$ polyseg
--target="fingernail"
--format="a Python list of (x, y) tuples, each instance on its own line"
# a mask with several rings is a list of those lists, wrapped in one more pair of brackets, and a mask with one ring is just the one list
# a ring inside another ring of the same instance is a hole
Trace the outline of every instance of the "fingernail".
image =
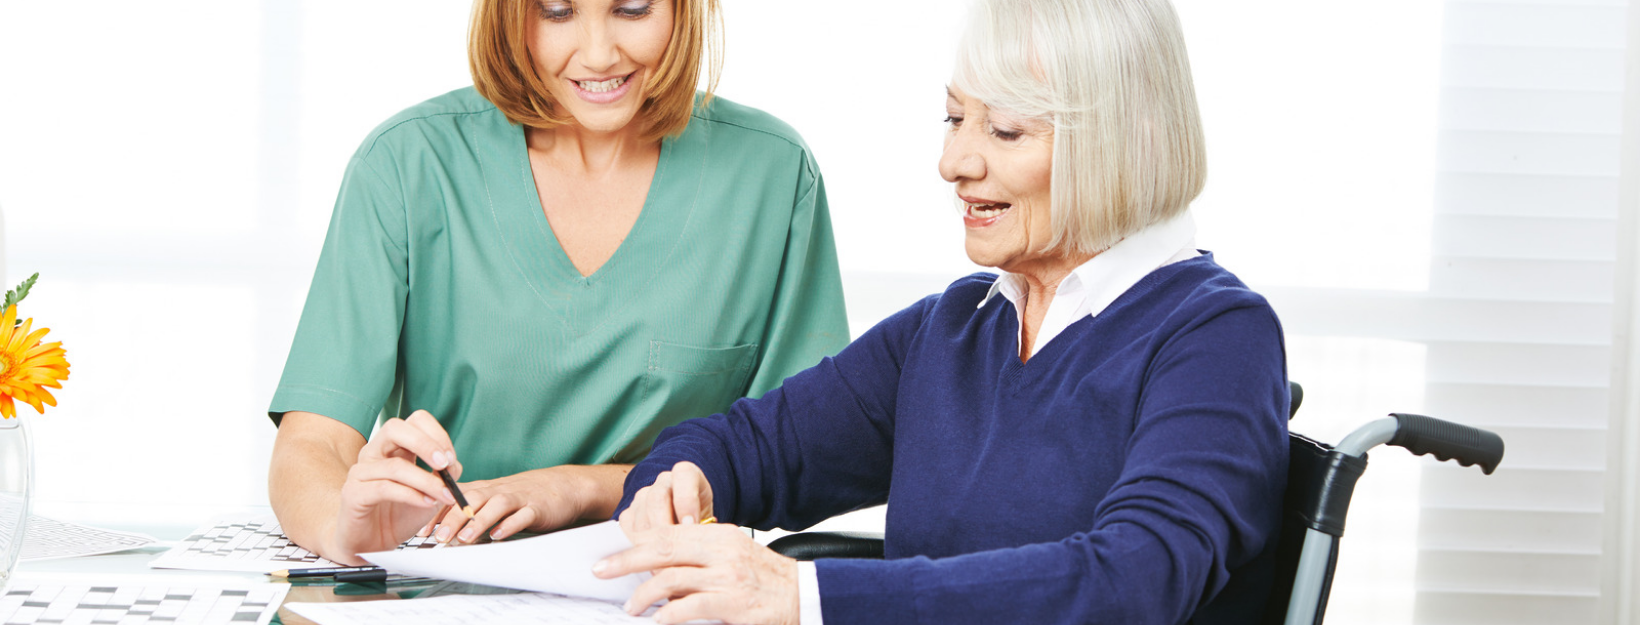
[(434, 499), (425, 495), (424, 494), (423, 500), (424, 498), (424, 503), (430, 505), (435, 503)]
[(607, 560), (601, 560), (593, 565), (592, 570), (593, 574), (603, 574), (609, 567)]
[(460, 540), (463, 542), (472, 542), (476, 534), (476, 530), (469, 528), (462, 531), (460, 535)]
[(436, 451), (432, 456), (432, 467), (436, 470), (442, 470), (448, 466), (448, 459), (446, 455), (443, 451)]
[(696, 518), (690, 515), (686, 515), (680, 519), (680, 525), (696, 525)]
[(496, 541), (501, 540), (500, 532), (498, 530), (493, 532), (489, 536), (491, 540)]
[(453, 495), (449, 489), (445, 489), (443, 492), (443, 498), (447, 504), (453, 504), (457, 503), (455, 500)]
[(630, 599), (625, 603), (624, 602), (622, 610), (630, 614), (634, 614), (633, 607)]
[(438, 542), (443, 543), (447, 543), (451, 537), (452, 530), (446, 527), (441, 526), (437, 531), (435, 537)]
[(424, 526), (416, 535), (418, 537), (424, 537), (428, 536), (430, 532), (429, 528)]

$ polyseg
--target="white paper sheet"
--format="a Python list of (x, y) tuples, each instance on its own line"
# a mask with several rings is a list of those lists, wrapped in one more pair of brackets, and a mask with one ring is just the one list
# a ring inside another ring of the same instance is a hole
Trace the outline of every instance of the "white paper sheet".
[[(65, 522), (30, 514), (20, 558), (24, 562), (104, 554), (139, 548), (157, 542), (154, 538), (142, 534), (113, 531)], [(0, 535), (14, 536), (13, 515), (0, 514)]]
[(106, 576), (88, 576), (70, 577), (18, 577), (0, 597), (0, 623), (13, 624), (58, 623), (118, 623), (122, 625), (157, 623), (176, 625), (241, 622), (246, 625), (267, 625), (290, 589), (287, 584), (257, 584), (223, 585), (201, 584), (193, 578), (134, 582)]
[[(286, 605), (290, 610), (321, 625), (429, 625), (455, 623), (505, 623), (511, 625), (597, 625), (654, 624), (647, 616), (636, 617), (626, 614), (618, 605), (590, 599), (579, 599), (542, 593), (499, 595), (455, 595), (426, 599), (337, 603), (291, 603)], [(463, 549), (440, 550), (447, 553)]]
[(408, 550), (359, 554), (365, 559), (396, 573), (618, 602), (624, 602), (638, 586), (650, 577), (649, 573), (634, 574), (611, 580), (595, 578), (590, 569), (597, 561), (632, 547), (616, 522), (610, 521), (598, 524), (525, 539), (436, 550)]

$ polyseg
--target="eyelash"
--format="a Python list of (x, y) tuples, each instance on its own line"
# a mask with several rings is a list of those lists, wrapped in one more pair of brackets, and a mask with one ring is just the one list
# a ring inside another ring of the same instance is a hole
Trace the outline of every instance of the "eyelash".
[[(562, 7), (550, 10), (544, 2), (538, 2), (541, 19), (557, 22), (565, 22), (572, 18), (577, 11), (572, 7)], [(645, 3), (641, 8), (624, 7), (613, 9), (614, 13), (622, 17), (630, 19), (639, 19), (650, 15), (653, 11), (653, 2)]]
[[(997, 130), (994, 126), (987, 133), (1001, 140), (1010, 142), (1018, 139), (1022, 136), (1023, 132), (1018, 130), (1008, 131)], [(961, 117), (953, 116), (949, 116), (943, 121), (955, 128), (959, 128), (963, 120)]]

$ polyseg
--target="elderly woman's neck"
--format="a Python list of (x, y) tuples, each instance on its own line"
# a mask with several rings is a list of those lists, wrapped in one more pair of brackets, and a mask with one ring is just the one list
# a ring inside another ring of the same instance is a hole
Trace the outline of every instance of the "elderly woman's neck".
[(1001, 268), (1020, 277), (1025, 281), (1026, 293), (1021, 320), (1020, 358), (1023, 363), (1029, 359), (1041, 325), (1061, 283), (1075, 269), (1093, 258), (1096, 254), (1075, 254), (1036, 259)]

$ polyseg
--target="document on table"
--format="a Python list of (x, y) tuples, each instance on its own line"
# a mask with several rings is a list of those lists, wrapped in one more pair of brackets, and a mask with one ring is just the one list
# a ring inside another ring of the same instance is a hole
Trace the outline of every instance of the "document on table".
[(138, 581), (118, 580), (105, 576), (24, 578), (15, 579), (0, 597), (0, 623), (15, 625), (78, 623), (117, 623), (124, 625), (159, 623), (178, 625), (221, 623), (268, 624), (289, 590), (289, 584), (257, 584), (238, 586), (201, 585), (191, 579)]
[[(222, 517), (200, 528), (149, 564), (151, 568), (268, 573), (282, 569), (303, 568), (320, 568), (341, 566), (296, 545), (284, 534), (276, 518), (271, 515)], [(399, 549), (431, 549), (441, 545), (431, 538), (415, 537), (401, 545)]]
[(427, 599), (338, 603), (290, 603), (285, 607), (321, 625), (431, 625), (451, 623), (501, 623), (525, 625), (589, 625), (653, 624), (653, 620), (645, 616), (629, 616), (616, 604), (590, 599), (579, 599), (544, 593), (498, 595), (450, 595)]
[(632, 574), (608, 581), (592, 576), (591, 568), (597, 561), (632, 547), (616, 522), (609, 522), (524, 539), (436, 550), (407, 550), (359, 554), (365, 559), (394, 573), (618, 602), (624, 602), (638, 586), (650, 577), (649, 573)]
[[(31, 514), (27, 523), (20, 559), (24, 561), (35, 561), (105, 554), (139, 548), (157, 542), (153, 537), (141, 534), (121, 532), (74, 524)], [(12, 515), (0, 515), (0, 535), (14, 536), (14, 521)]]

